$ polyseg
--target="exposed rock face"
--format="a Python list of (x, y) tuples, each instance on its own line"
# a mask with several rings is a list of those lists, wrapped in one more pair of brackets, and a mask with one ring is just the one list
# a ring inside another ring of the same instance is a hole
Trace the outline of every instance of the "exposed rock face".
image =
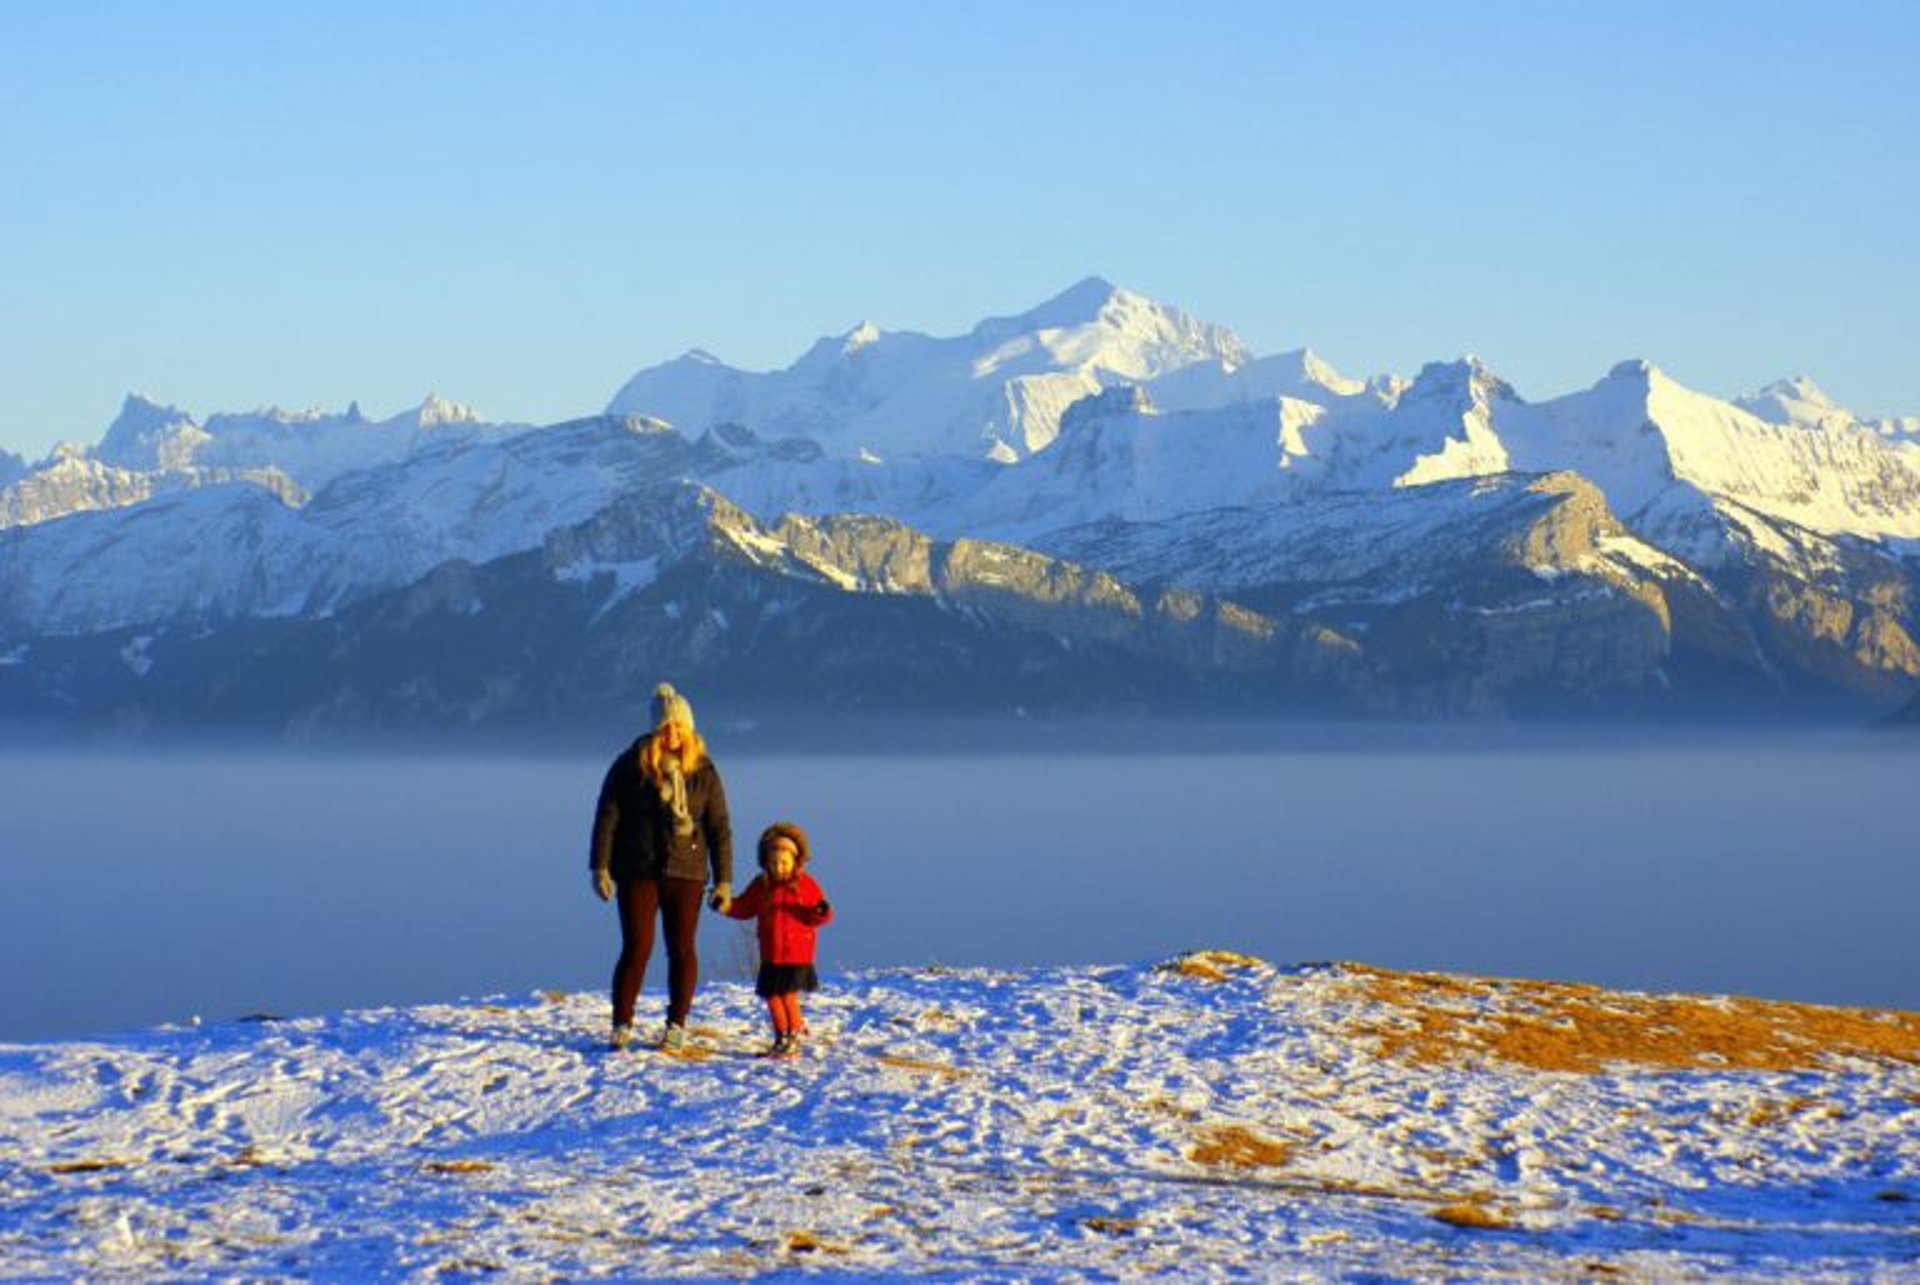
[(1881, 578), (1868, 569), (1865, 583), (1853, 587), (1827, 586), (1774, 574), (1759, 575), (1748, 590), (1750, 610), (1759, 619), (1763, 644), (1787, 668), (1878, 700), (1896, 699), (1912, 689), (1912, 680), (1920, 676), (1920, 653), (1910, 632), (1912, 584), (1909, 580)]
[(663, 671), (685, 676), (722, 705), (982, 710), (1145, 710), (1170, 700), (1228, 709), (1366, 705), (1371, 681), (1356, 643), (1322, 627), (1308, 629), (1208, 595), (1172, 590), (1144, 593), (1112, 576), (1028, 551), (976, 541), (941, 542), (882, 518), (790, 519), (771, 529), (707, 489), (681, 485), (631, 496), (590, 521), (556, 533), (543, 549), (478, 567), (454, 561), (402, 589), (355, 603), (327, 618), (242, 622), (222, 631), (166, 626), (140, 631), (144, 673), (121, 657), (135, 631), (34, 642), (32, 664), (0, 668), (0, 703), (26, 718), (77, 705), (98, 721), (160, 729), (207, 717), (297, 736), (594, 721), (604, 711), (628, 712)]
[(57, 457), (0, 488), (0, 528), (29, 525), (74, 513), (130, 507), (169, 492), (233, 482), (246, 482), (267, 489), (289, 505), (305, 504), (307, 494), (287, 476), (275, 469), (247, 470), (212, 469), (188, 467), (161, 471), (135, 471), (68, 453)]

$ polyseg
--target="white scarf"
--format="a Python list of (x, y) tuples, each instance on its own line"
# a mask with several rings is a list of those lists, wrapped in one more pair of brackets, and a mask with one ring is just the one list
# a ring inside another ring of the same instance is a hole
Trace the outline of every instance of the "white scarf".
[(665, 771), (659, 783), (661, 801), (666, 804), (674, 817), (674, 827), (677, 834), (683, 837), (691, 835), (694, 828), (688, 807), (686, 783), (679, 757), (675, 755), (665, 758)]

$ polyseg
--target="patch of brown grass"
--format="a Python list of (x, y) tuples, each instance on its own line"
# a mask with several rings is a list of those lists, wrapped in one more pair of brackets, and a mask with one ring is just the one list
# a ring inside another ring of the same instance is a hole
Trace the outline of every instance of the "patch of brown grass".
[(1734, 997), (1633, 994), (1579, 984), (1516, 980), (1489, 980), (1387, 970), (1348, 963), (1341, 968), (1364, 1012), (1352, 1029), (1377, 1039), (1384, 1055), (1422, 1064), (1450, 1064), (1489, 1058), (1546, 1071), (1590, 1073), (1621, 1064), (1677, 1069), (1719, 1066), (1759, 1070), (1805, 1069), (1835, 1056), (1920, 1063), (1920, 1014), (1895, 1010), (1856, 1009)]
[(1140, 1219), (1107, 1216), (1103, 1215), (1096, 1215), (1080, 1219), (1081, 1225), (1089, 1230), (1110, 1235), (1131, 1235), (1138, 1231), (1143, 1224)]
[(825, 1239), (805, 1230), (794, 1230), (787, 1233), (785, 1240), (785, 1249), (791, 1255), (819, 1253), (833, 1255), (843, 1255), (850, 1252), (848, 1247)]
[(1161, 971), (1218, 982), (1229, 980), (1233, 971), (1269, 968), (1268, 963), (1255, 957), (1223, 950), (1201, 950), (1182, 955), (1159, 966)]
[(1473, 1201), (1461, 1201), (1440, 1206), (1430, 1213), (1436, 1220), (1458, 1227), (1483, 1230), (1512, 1230), (1517, 1224), (1484, 1203)]
[(134, 1157), (114, 1157), (110, 1156), (49, 1163), (45, 1168), (47, 1172), (54, 1174), (86, 1174), (127, 1167), (140, 1163)]
[(1211, 1126), (1204, 1133), (1203, 1140), (1189, 1151), (1189, 1158), (1198, 1164), (1244, 1168), (1285, 1165), (1291, 1157), (1293, 1149), (1288, 1143), (1264, 1137), (1238, 1125)]
[(489, 1172), (497, 1168), (494, 1163), (475, 1159), (454, 1159), (424, 1162), (422, 1168), (428, 1172), (438, 1174), (471, 1174)]

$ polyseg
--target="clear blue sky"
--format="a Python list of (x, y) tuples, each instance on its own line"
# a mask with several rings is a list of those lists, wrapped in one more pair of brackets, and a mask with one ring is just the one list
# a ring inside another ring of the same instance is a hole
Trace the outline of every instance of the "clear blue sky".
[(0, 5), (0, 445), (36, 456), (59, 438), (95, 441), (130, 388), (206, 413), (270, 403), (396, 413), (433, 389), (502, 419), (551, 420), (597, 410), (633, 371), (699, 345), (740, 366), (774, 367), (860, 320), (943, 335), (1030, 306), (1093, 273), (1235, 328), (1260, 353), (1309, 344), (1351, 375), (1476, 352), (1534, 399), (1587, 386), (1620, 357), (1648, 356), (1691, 385), (1725, 396), (1804, 371), (1863, 414), (1920, 413), (1920, 6), (1905, 3), (1249, 4), (768, 4), (170, 3)]

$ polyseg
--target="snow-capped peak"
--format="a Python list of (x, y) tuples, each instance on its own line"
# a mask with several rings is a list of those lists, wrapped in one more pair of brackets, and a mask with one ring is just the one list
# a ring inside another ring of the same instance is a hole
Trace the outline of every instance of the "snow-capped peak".
[(120, 440), (131, 442), (145, 434), (182, 424), (194, 422), (190, 413), (177, 407), (159, 402), (143, 393), (131, 392), (125, 396), (121, 410), (108, 429), (101, 445), (103, 449)]
[[(1412, 402), (1427, 398), (1464, 398), (1471, 402), (1482, 403), (1492, 400), (1516, 401), (1520, 400), (1510, 385), (1471, 353), (1453, 362), (1433, 362), (1424, 366), (1404, 393), (1405, 401)], [(1623, 368), (1615, 367), (1616, 375)]]
[(1058, 329), (1098, 322), (1112, 308), (1122, 309), (1146, 301), (1100, 277), (1090, 276), (1076, 283), (1052, 298), (1024, 312), (1008, 318), (994, 318), (981, 322), (975, 331), (1008, 329), (1029, 330)]
[(1142, 382), (1200, 361), (1233, 368), (1248, 360), (1249, 352), (1230, 330), (1204, 322), (1092, 276), (1026, 312), (984, 320), (960, 337), (940, 338), (863, 323), (846, 334), (821, 338), (787, 369), (760, 373), (682, 361), (641, 370), (611, 399), (608, 412), (660, 415), (693, 437), (720, 422), (742, 423), (769, 438), (809, 437), (850, 458), (865, 450), (886, 459), (941, 452), (1003, 461), (1027, 457), (1052, 441), (1061, 413), (1074, 402), (1113, 384)]
[(471, 407), (443, 398), (436, 393), (429, 393), (420, 406), (408, 416), (422, 428), (428, 428), (451, 424), (476, 424), (484, 422), (479, 413)]
[(1355, 395), (1365, 390), (1364, 382), (1346, 378), (1308, 346), (1279, 355), (1274, 361), (1296, 366), (1302, 384), (1318, 386), (1340, 396)]
[(822, 337), (813, 344), (802, 357), (789, 368), (790, 372), (810, 371), (817, 372), (831, 371), (865, 351), (883, 349), (887, 335), (871, 321), (863, 321), (843, 334)]
[(204, 436), (190, 414), (176, 407), (162, 404), (141, 393), (129, 393), (124, 399), (122, 409), (103, 437), (95, 454), (103, 462), (121, 467), (143, 469), (177, 465), (185, 462), (183, 456), (191, 453), (192, 443), (180, 439)]
[(1814, 427), (1852, 423), (1855, 418), (1851, 412), (1834, 401), (1808, 376), (1800, 375), (1789, 379), (1776, 380), (1750, 396), (1737, 399), (1734, 404), (1756, 417), (1774, 424)]
[(1641, 358), (1629, 358), (1616, 363), (1609, 371), (1606, 377), (1609, 380), (1635, 380), (1645, 382), (1660, 374), (1659, 368), (1649, 361)]
[(1840, 408), (1809, 376), (1802, 374), (1789, 379), (1778, 380), (1760, 390), (1759, 396), (1789, 397), (1803, 402), (1835, 409)]

